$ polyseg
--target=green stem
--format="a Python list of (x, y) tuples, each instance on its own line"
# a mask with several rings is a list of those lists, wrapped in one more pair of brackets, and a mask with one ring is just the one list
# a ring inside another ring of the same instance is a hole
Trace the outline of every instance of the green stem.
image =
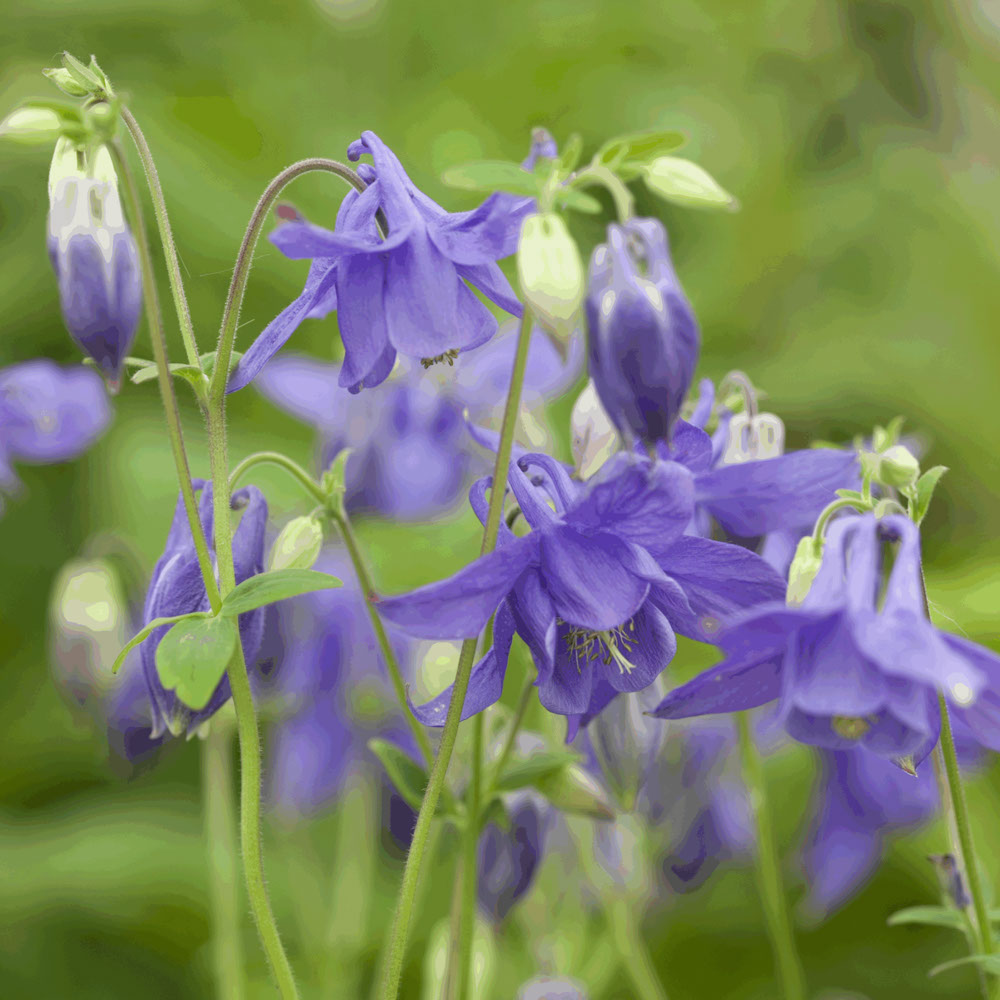
[(387, 666), (395, 694), (416, 742), (429, 768), (434, 764), (434, 755), (430, 740), (425, 728), (414, 715), (408, 701), (405, 683), (399, 663), (380, 616), (375, 606), (375, 589), (346, 511), (333, 512), (334, 519), (338, 525), (364, 597), (366, 608), (384, 660)]
[(195, 497), (173, 382), (168, 367), (165, 335), (148, 239), (137, 187), (121, 146), (116, 142), (109, 146), (119, 171), (138, 250), (143, 290), (143, 298), (157, 372), (159, 388), (180, 489), (201, 573), (212, 610), (216, 613), (222, 604)]
[(231, 760), (231, 730), (226, 719), (215, 718), (210, 722), (208, 737), (201, 741), (203, 806), (206, 828), (213, 961), (217, 997), (221, 1000), (243, 1000), (246, 994), (242, 940), (240, 931), (242, 906), (240, 898), (237, 847), (237, 824)]
[(632, 982), (638, 1000), (668, 1000), (667, 995), (657, 976), (653, 962), (642, 936), (641, 929), (634, 919), (629, 899), (620, 895), (607, 903), (605, 907), (615, 941), (616, 950), (622, 960), (621, 966)]
[(957, 758), (947, 702), (943, 695), (939, 694), (941, 721), (940, 745), (945, 767), (950, 802), (967, 885), (975, 913), (980, 954), (993, 954), (995, 947), (989, 914), (977, 860), (966, 798)]
[(516, 709), (500, 752), (493, 766), (488, 786), (492, 792), (502, 774), (507, 761), (514, 747), (517, 735), (531, 701), (534, 685), (529, 675), (526, 679)]
[[(385, 1000), (395, 1000), (398, 994), (413, 902), (429, 831), (445, 781), (457, 734), (477, 646), (477, 639), (471, 638), (462, 643), (453, 691), (439, 748), (420, 809), (405, 867), (388, 946), (388, 951), (379, 995)], [(495, 548), (502, 510), (515, 427), (519, 411), (532, 324), (530, 313), (526, 307), (522, 317), (510, 386), (507, 399), (494, 471), (490, 502), (481, 551), (486, 554)]]
[(576, 186), (586, 186), (588, 181), (600, 184), (611, 194), (620, 223), (626, 223), (634, 214), (634, 198), (627, 186), (612, 170), (601, 164), (592, 164), (580, 171), (576, 179)]
[(200, 359), (170, 224), (165, 201), (154, 161), (149, 147), (136, 119), (126, 107), (121, 107), (121, 116), (134, 143), (143, 166), (152, 200), (161, 242), (164, 250), (170, 285), (188, 363), (200, 368)]
[(319, 171), (332, 173), (347, 181), (358, 191), (363, 191), (367, 186), (353, 170), (337, 161), (321, 158), (311, 158), (297, 162), (286, 168), (272, 180), (263, 193), (251, 217), (238, 254), (225, 305), (210, 390), (210, 402), (218, 407), (223, 402), (241, 308), (256, 246), (269, 212), (285, 187), (295, 179), (306, 173)]
[(473, 944), (475, 928), (477, 876), (478, 872), (477, 851), (480, 829), (481, 794), (482, 789), (483, 723), (483, 713), (478, 713), (472, 721), (471, 777), (466, 800), (467, 814), (465, 827), (463, 831), (463, 870), (457, 945), (458, 959), (458, 999), (463, 1000), (474, 995), (474, 987), (471, 981)]
[(754, 744), (750, 728), (749, 712), (739, 712), (736, 716), (744, 780), (756, 826), (757, 862), (757, 875), (771, 942), (784, 1000), (805, 1000), (806, 994), (804, 976), (797, 952), (780, 870), (777, 846), (766, 796), (766, 783), (761, 760)]
[(250, 455), (240, 461), (233, 470), (229, 477), (229, 489), (231, 493), (235, 490), (239, 482), (248, 471), (253, 467), (260, 464), (272, 464), (283, 468), (300, 483), (309, 495), (325, 508), (329, 500), (320, 487), (309, 473), (293, 460), (278, 452), (268, 451), (262, 451)]
[(853, 509), (860, 512), (871, 510), (870, 503), (847, 498), (841, 498), (830, 503), (823, 509), (816, 520), (812, 534), (814, 548), (817, 555), (821, 556), (825, 529), (831, 518), (840, 511), (846, 509)]

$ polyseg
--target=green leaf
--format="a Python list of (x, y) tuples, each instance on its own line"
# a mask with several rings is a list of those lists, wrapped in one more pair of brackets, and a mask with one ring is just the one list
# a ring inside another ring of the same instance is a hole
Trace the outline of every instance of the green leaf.
[(63, 52), (62, 57), (64, 67), (72, 77), (81, 87), (85, 88), (84, 93), (87, 94), (103, 90), (103, 84), (101, 80), (92, 70), (68, 52)]
[(442, 175), (443, 182), (451, 187), (472, 191), (488, 192), (503, 191), (535, 197), (540, 193), (540, 179), (533, 174), (526, 171), (518, 164), (511, 162), (499, 161), (477, 161), (448, 168)]
[(582, 136), (578, 133), (572, 133), (557, 156), (557, 168), (562, 175), (567, 175), (573, 171), (579, 162), (583, 145)]
[[(196, 366), (184, 363), (170, 363), (168, 367), (170, 373), (184, 378), (193, 384), (200, 384), (204, 378), (204, 372)], [(136, 384), (141, 384), (157, 378), (157, 367), (154, 363), (146, 367), (140, 368), (130, 376), (130, 381)]]
[(258, 574), (244, 581), (228, 594), (223, 601), (220, 615), (229, 617), (251, 611), (269, 604), (305, 593), (342, 586), (341, 581), (332, 575), (312, 570), (287, 568)]
[(577, 755), (566, 751), (552, 751), (539, 753), (524, 759), (510, 762), (497, 780), (496, 785), (498, 791), (511, 791), (531, 785), (537, 785), (539, 781), (544, 781), (572, 763), (579, 759)]
[(684, 145), (686, 138), (682, 133), (671, 130), (652, 130), (625, 134), (612, 138), (603, 145), (595, 156), (596, 161), (614, 169), (631, 161), (633, 165), (640, 165), (674, 151)]
[(694, 162), (677, 157), (660, 156), (647, 165), (643, 175), (647, 187), (654, 193), (668, 201), (694, 208), (719, 208), (731, 210), (738, 208), (737, 199), (718, 184), (704, 168)]
[(599, 200), (583, 191), (575, 189), (569, 185), (556, 189), (555, 196), (557, 204), (562, 207), (590, 214), (597, 214), (601, 212), (602, 206)]
[(935, 466), (927, 471), (921, 476), (916, 485), (914, 508), (914, 520), (919, 525), (927, 514), (932, 498), (939, 480), (949, 468), (944, 466)]
[(981, 955), (974, 955), (946, 962), (931, 969), (928, 974), (931, 978), (942, 972), (967, 965), (974, 965), (991, 974), (1000, 976), (1000, 956), (991, 954), (983, 954)]
[(933, 906), (927, 905), (910, 907), (895, 912), (889, 917), (887, 922), (889, 926), (911, 925), (912, 924), (949, 927), (958, 930), (965, 930), (966, 922), (961, 912), (941, 906)]
[(384, 739), (372, 739), (367, 742), (369, 748), (384, 767), (388, 776), (405, 801), (415, 810), (419, 810), (421, 805), (428, 780), (428, 775), (425, 769), (410, 758), (407, 754), (394, 744)]
[(208, 612), (192, 612), (186, 614), (153, 619), (138, 632), (121, 650), (113, 663), (112, 672), (116, 673), (121, 667), (130, 651), (142, 642), (155, 630), (164, 625), (172, 624), (186, 620), (211, 617)]
[(174, 690), (179, 699), (190, 708), (197, 711), (206, 706), (224, 673), (238, 641), (238, 630), (235, 623), (225, 617), (208, 617), (203, 619), (179, 622), (164, 636), (156, 650), (155, 662), (160, 682), (169, 690)]
[(839, 489), (835, 491), (838, 498), (862, 501), (863, 499), (863, 495), (860, 491), (847, 489)]

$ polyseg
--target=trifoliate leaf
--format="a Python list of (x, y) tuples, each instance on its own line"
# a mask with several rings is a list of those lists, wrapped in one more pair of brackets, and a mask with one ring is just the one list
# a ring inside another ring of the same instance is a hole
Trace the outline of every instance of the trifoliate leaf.
[(525, 170), (517, 163), (496, 160), (472, 162), (447, 168), (442, 175), (443, 182), (450, 187), (477, 192), (491, 192), (502, 191), (535, 197), (540, 193), (540, 181), (539, 177)]
[(173, 690), (181, 701), (195, 711), (204, 709), (224, 674), (238, 640), (238, 630), (235, 622), (223, 617), (210, 617), (199, 620), (180, 621), (163, 637), (156, 650), (155, 662), (159, 679), (166, 689)]
[(233, 616), (251, 611), (269, 604), (305, 593), (342, 586), (341, 581), (332, 575), (311, 570), (290, 568), (267, 572), (253, 576), (242, 582), (224, 598), (220, 612), (221, 616)]
[(129, 652), (151, 635), (153, 631), (162, 626), (179, 622), (190, 619), (209, 618), (209, 612), (192, 612), (187, 614), (158, 618), (154, 619), (144, 626), (120, 651), (112, 666), (112, 672), (116, 674), (123, 664)]
[(680, 148), (686, 140), (682, 133), (671, 130), (652, 130), (621, 135), (608, 140), (596, 154), (595, 161), (615, 169), (619, 166), (629, 162), (633, 165), (644, 164)]

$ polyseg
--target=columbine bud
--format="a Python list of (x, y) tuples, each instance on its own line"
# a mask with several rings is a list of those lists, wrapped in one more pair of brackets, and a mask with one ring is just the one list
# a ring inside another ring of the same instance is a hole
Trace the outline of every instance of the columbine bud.
[(587, 384), (574, 404), (571, 415), (571, 445), (577, 477), (586, 479), (593, 475), (620, 446), (620, 439), (598, 396), (592, 379)]
[(308, 569), (312, 567), (320, 552), (323, 541), (323, 529), (321, 523), (314, 516), (302, 516), (293, 519), (286, 524), (275, 540), (270, 553), (267, 567), (269, 571), (292, 568), (297, 569)]
[(661, 721), (646, 714), (657, 706), (667, 693), (661, 679), (657, 678), (654, 683), (642, 691), (618, 696), (590, 722), (587, 731), (607, 786), (623, 810), (628, 812), (633, 809), (638, 795), (649, 776), (662, 747), (667, 727)]
[(690, 386), (700, 351), (697, 322), (674, 272), (663, 226), (654, 219), (632, 219), (623, 226), (613, 224), (608, 227), (608, 242), (597, 247), (592, 255), (586, 305), (591, 375), (604, 407), (619, 430), (649, 442), (667, 439)]
[(692, 208), (721, 208), (733, 210), (739, 207), (737, 199), (719, 185), (704, 168), (694, 162), (678, 157), (664, 156), (656, 159), (645, 168), (644, 179), (647, 186), (655, 193), (666, 200)]
[(553, 212), (528, 215), (522, 223), (517, 256), (518, 276), (522, 291), (529, 307), (539, 321), (551, 328), (561, 328), (570, 322), (578, 311), (584, 292), (584, 274), (579, 252), (561, 217)]
[(88, 159), (69, 139), (58, 140), (49, 177), (50, 202), (48, 248), (58, 280), (62, 313), (68, 330), (79, 347), (94, 360), (115, 389), (120, 381), (122, 362), (134, 338), (143, 301), (137, 247), (124, 219), (114, 169), (108, 149), (102, 147)]
[(539, 780), (535, 785), (551, 803), (564, 812), (586, 816), (592, 819), (610, 821), (614, 819), (615, 813), (603, 788), (582, 766), (574, 763), (562, 768), (553, 774)]
[(885, 485), (904, 489), (914, 485), (920, 473), (919, 463), (915, 456), (903, 445), (894, 445), (880, 455), (877, 467), (876, 478)]
[(721, 460), (723, 465), (774, 458), (783, 454), (784, 440), (784, 425), (780, 418), (773, 414), (761, 413), (751, 417), (745, 413), (737, 413), (730, 419), (726, 446)]
[(786, 594), (786, 601), (788, 605), (795, 606), (801, 605), (808, 593), (821, 565), (822, 557), (821, 552), (817, 552), (813, 535), (807, 535), (799, 541), (794, 557), (789, 570), (789, 579)]

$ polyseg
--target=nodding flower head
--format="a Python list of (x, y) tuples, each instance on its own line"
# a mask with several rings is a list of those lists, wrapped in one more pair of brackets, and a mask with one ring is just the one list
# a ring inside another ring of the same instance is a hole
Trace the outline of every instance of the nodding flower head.
[(65, 137), (58, 141), (49, 176), (50, 212), (48, 222), (48, 251), (58, 280), (61, 308), (66, 327), (81, 350), (94, 360), (114, 390), (120, 383), (122, 362), (135, 337), (142, 301), (142, 288), (137, 246), (123, 216), (116, 175), (109, 151), (104, 146), (91, 155), (81, 151)]
[(668, 439), (689, 388), (699, 356), (700, 340), (696, 319), (673, 268), (664, 227), (655, 219), (633, 219), (623, 225), (610, 224), (607, 243), (597, 246), (592, 255), (585, 309), (590, 349), (590, 370), (598, 395), (616, 426), (624, 434), (649, 443)]

